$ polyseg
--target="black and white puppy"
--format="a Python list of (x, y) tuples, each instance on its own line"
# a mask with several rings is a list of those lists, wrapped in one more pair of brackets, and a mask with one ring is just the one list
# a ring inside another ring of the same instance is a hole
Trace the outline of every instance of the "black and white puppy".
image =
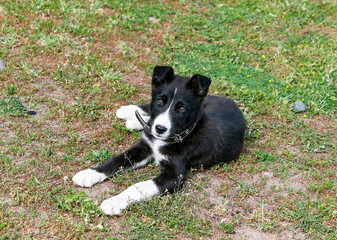
[(245, 127), (245, 120), (241, 111), (233, 100), (226, 98), (211, 96), (207, 96), (211, 80), (207, 77), (196, 74), (191, 77), (184, 77), (174, 74), (172, 67), (156, 66), (153, 73), (152, 82), (152, 99), (150, 104), (139, 106), (124, 106), (117, 110), (117, 117), (126, 120), (126, 128), (143, 130), (139, 143), (119, 155), (112, 158), (98, 167), (78, 172), (72, 179), (74, 183), (82, 187), (90, 187), (112, 176), (121, 169), (126, 170), (142, 167), (153, 161), (161, 167), (161, 173), (156, 178), (135, 184), (118, 195), (103, 201), (101, 208), (104, 213), (110, 215), (119, 214), (130, 205), (166, 192), (173, 192), (181, 188), (185, 180), (186, 172), (191, 168), (199, 166), (208, 167), (220, 162), (227, 162), (238, 157), (242, 149)]

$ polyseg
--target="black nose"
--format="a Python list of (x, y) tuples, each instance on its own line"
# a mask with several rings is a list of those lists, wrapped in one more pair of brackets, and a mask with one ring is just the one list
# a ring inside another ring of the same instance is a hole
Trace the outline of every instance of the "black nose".
[(155, 128), (157, 133), (159, 134), (163, 134), (167, 129), (167, 128), (161, 125), (156, 125), (156, 127)]

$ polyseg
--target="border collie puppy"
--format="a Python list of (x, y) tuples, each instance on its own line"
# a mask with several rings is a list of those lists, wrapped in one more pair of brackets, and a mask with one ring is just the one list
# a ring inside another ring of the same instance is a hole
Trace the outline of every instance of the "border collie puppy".
[(226, 162), (236, 159), (242, 150), (245, 128), (245, 120), (241, 111), (233, 100), (221, 97), (207, 96), (208, 91), (211, 81), (208, 77), (196, 74), (191, 77), (184, 77), (174, 74), (172, 67), (156, 66), (153, 73), (152, 82), (152, 99), (150, 104), (139, 106), (124, 106), (117, 110), (117, 117), (126, 120), (126, 128), (142, 130), (142, 135), (139, 143), (119, 155), (113, 157), (101, 165), (93, 169), (89, 169), (78, 172), (72, 179), (74, 183), (82, 187), (89, 187), (106, 179), (113, 176), (117, 171), (133, 169), (145, 166), (151, 162), (160, 165), (161, 171), (160, 175), (151, 180), (144, 181), (131, 186), (121, 193), (102, 202), (101, 209), (106, 215), (118, 215), (130, 205), (151, 198), (156, 195), (177, 191), (181, 188), (185, 180), (186, 172), (191, 168), (199, 166), (210, 167), (220, 162)]

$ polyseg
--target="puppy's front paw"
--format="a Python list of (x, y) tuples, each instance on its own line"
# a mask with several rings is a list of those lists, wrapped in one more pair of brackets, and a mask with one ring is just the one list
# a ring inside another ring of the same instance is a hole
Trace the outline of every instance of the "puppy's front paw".
[[(136, 117), (132, 118), (126, 120), (126, 124), (125, 125), (127, 129), (138, 130), (142, 130), (143, 128), (143, 127), (140, 123)], [(148, 116), (142, 116), (145, 122), (149, 121), (150, 117)]]
[(139, 122), (135, 115), (135, 111), (137, 110), (143, 118), (145, 122), (148, 122), (150, 118), (141, 108), (135, 105), (130, 105), (126, 106), (123, 106), (119, 108), (116, 112), (116, 114), (117, 118), (122, 119), (126, 121), (126, 128), (129, 129), (138, 130), (142, 130), (143, 128), (141, 124)]
[(104, 181), (107, 177), (105, 174), (97, 172), (97, 171), (91, 169), (87, 169), (79, 172), (76, 174), (75, 175), (72, 179), (75, 184), (82, 187), (90, 187), (95, 184)]
[(140, 111), (142, 111), (138, 106), (134, 105), (126, 105), (128, 106), (123, 106), (119, 108), (116, 112), (116, 114), (117, 118), (125, 120), (129, 119), (135, 116), (135, 111), (140, 109)]
[(100, 207), (104, 214), (109, 215), (118, 215), (128, 206), (128, 202), (127, 199), (124, 199), (117, 195), (106, 200), (104, 200), (100, 206)]

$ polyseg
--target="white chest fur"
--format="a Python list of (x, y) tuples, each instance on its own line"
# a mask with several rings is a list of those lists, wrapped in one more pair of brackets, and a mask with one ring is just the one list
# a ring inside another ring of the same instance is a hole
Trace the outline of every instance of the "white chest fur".
[(153, 141), (147, 138), (147, 136), (143, 133), (142, 137), (149, 145), (152, 149), (152, 156), (154, 159), (154, 163), (157, 165), (159, 165), (160, 162), (164, 160), (165, 161), (167, 161), (167, 156), (163, 155), (160, 150), (164, 146), (168, 144), (162, 140), (156, 139)]

